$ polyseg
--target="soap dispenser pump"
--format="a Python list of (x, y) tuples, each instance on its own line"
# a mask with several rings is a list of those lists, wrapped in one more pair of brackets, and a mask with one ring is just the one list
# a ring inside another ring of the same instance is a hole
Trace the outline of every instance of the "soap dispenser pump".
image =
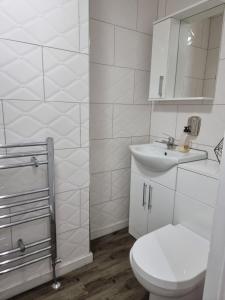
[(189, 126), (185, 126), (183, 132), (179, 141), (179, 145), (178, 150), (181, 152), (186, 152), (190, 151), (191, 140), (191, 136), (190, 135), (191, 131)]

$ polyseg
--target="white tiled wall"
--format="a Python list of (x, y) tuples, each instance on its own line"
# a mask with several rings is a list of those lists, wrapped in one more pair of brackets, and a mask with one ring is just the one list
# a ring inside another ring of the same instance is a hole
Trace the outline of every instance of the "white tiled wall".
[[(89, 57), (88, 53), (89, 43), (89, 0), (56, 0), (52, 1), (4, 0), (0, 2), (0, 102), (0, 144), (43, 140), (48, 136), (53, 136), (55, 143), (56, 206), (57, 219), (58, 253), (62, 261), (58, 268), (75, 263), (85, 257), (89, 257)], [(0, 172), (1, 193), (11, 193), (33, 188), (46, 187), (46, 170), (44, 166), (35, 170), (31, 168), (4, 171)], [(21, 237), (30, 242), (43, 236), (47, 236), (49, 232), (48, 222), (37, 222), (31, 226), (17, 226), (13, 231), (5, 230), (0, 236), (1, 251), (16, 245), (17, 240)], [(45, 262), (0, 277), (0, 289), (1, 299), (8, 295), (3, 292), (37, 277), (49, 271), (49, 264)]]
[(148, 96), (151, 52), (152, 35), (153, 27), (152, 22), (157, 19), (158, 0), (90, 0), (91, 30), (91, 47), (90, 92), (91, 98), (90, 123), (91, 145), (91, 187), (90, 194), (91, 216), (91, 232), (93, 238), (126, 226), (128, 217), (130, 160), (129, 145), (133, 143), (149, 143), (151, 111), (151, 106), (147, 101)]

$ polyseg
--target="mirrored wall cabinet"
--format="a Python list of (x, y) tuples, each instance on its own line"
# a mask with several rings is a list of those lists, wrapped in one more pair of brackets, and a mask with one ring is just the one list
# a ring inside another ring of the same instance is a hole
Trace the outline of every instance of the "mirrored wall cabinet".
[(152, 57), (149, 100), (150, 101), (177, 101), (214, 100), (218, 64), (221, 40), (221, 35), (225, 5), (224, 1), (214, 0), (202, 1), (198, 4), (189, 7), (154, 23)]

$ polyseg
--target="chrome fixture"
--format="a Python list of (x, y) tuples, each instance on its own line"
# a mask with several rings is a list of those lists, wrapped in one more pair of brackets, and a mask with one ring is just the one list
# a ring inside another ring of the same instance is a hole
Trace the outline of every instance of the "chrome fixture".
[[(10, 164), (9, 163), (0, 165), (0, 170), (27, 167), (33, 167), (38, 168), (42, 165), (46, 165), (47, 171), (48, 186), (40, 189), (25, 191), (21, 193), (17, 193), (5, 195), (0, 195), (0, 207), (0, 211), (6, 209), (10, 209), (14, 207), (25, 207), (28, 205), (40, 202), (40, 206), (22, 210), (3, 215), (0, 215), (0, 221), (6, 219), (11, 220), (5, 223), (1, 222), (0, 229), (8, 228), (42, 219), (49, 218), (50, 222), (50, 236), (49, 238), (33, 242), (34, 243), (25, 244), (21, 238), (18, 239), (17, 244), (17, 248), (11, 249), (0, 253), (0, 257), (9, 257), (5, 260), (0, 262), (0, 275), (8, 273), (30, 265), (50, 258), (52, 265), (53, 282), (52, 287), (57, 290), (60, 286), (60, 284), (57, 280), (56, 271), (56, 264), (61, 261), (57, 257), (56, 225), (55, 210), (54, 170), (54, 145), (53, 138), (48, 137), (45, 142), (16, 144), (0, 146), (0, 149), (11, 149), (31, 147), (44, 147), (44, 151), (32, 151), (13, 153), (8, 153), (4, 155), (0, 155), (0, 160), (16, 158), (22, 158), (31, 157), (29, 162), (21, 162)], [(27, 218), (12, 221), (13, 217), (28, 214), (26, 213), (37, 213), (35, 216)], [(46, 160), (38, 160), (36, 156), (46, 156)], [(37, 246), (43, 246), (36, 249), (27, 252), (28, 249), (36, 247)], [(10, 200), (15, 200), (23, 196), (23, 199), (10, 203)], [(16, 266), (10, 264), (23, 261)], [(8, 200), (8, 203), (1, 203), (4, 200)], [(41, 204), (44, 200), (48, 204)], [(28, 199), (24, 199), (25, 195)], [(25, 257), (28, 260), (24, 261)]]
[(174, 148), (178, 145), (175, 144), (175, 138), (165, 133), (162, 134), (168, 137), (167, 140), (163, 140), (159, 141), (156, 142), (162, 143), (167, 145), (167, 149), (169, 150), (176, 149)]

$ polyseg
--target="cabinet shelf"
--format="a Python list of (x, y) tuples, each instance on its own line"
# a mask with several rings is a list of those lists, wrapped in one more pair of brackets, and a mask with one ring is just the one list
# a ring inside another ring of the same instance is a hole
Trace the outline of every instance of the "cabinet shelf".
[(155, 102), (172, 101), (214, 101), (214, 98), (206, 97), (194, 97), (174, 98), (170, 97), (172, 98), (149, 98), (148, 101), (151, 102)]

